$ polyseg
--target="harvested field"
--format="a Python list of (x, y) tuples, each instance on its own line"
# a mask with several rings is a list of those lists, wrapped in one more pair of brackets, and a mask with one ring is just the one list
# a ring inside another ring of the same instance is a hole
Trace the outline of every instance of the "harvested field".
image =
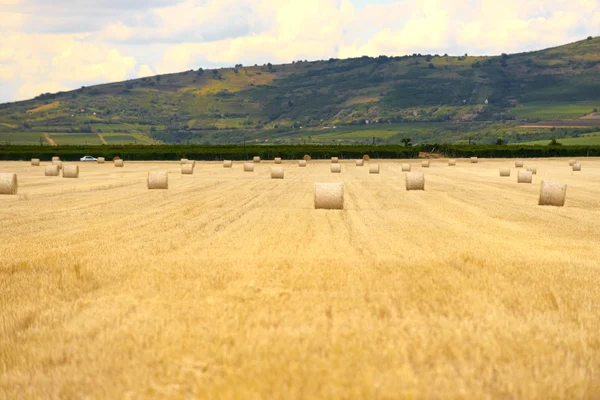
[[(0, 398), (382, 398), (600, 398), (600, 385), (600, 159), (586, 158), (584, 171), (574, 173), (565, 158), (527, 160), (540, 171), (527, 186), (498, 176), (498, 170), (512, 161), (483, 159), (477, 165), (464, 158), (451, 168), (446, 159), (432, 160), (426, 172), (426, 191), (406, 191), (402, 163), (410, 163), (416, 172), (424, 171), (417, 160), (374, 160), (386, 173), (371, 174), (352, 160), (340, 160), (345, 173), (331, 174), (330, 160), (314, 161), (300, 169), (297, 160), (283, 161), (285, 180), (270, 180), (271, 163), (256, 163), (254, 173), (244, 173), (241, 161), (226, 169), (221, 162), (200, 162), (193, 176), (181, 176), (179, 162), (127, 162), (126, 168), (114, 168), (112, 164), (80, 163), (80, 179), (54, 179), (27, 162), (0, 162), (0, 171), (18, 174), (18, 195), (0, 195)], [(315, 182), (344, 182), (344, 210), (314, 209)], [(538, 206), (542, 179), (569, 185), (564, 207)], [(169, 171), (169, 190), (147, 190), (147, 174), (155, 169)]]

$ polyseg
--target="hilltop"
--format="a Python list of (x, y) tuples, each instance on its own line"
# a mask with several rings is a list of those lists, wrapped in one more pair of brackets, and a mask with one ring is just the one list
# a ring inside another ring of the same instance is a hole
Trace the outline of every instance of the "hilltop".
[[(600, 116), (595, 114), (600, 106), (600, 38), (590, 38), (572, 44), (534, 52), (485, 57), (413, 54), (409, 56), (301, 61), (281, 65), (241, 66), (211, 70), (201, 69), (81, 88), (73, 91), (41, 95), (31, 100), (0, 105), (0, 141), (15, 143), (48, 142), (82, 144), (177, 142), (208, 143), (237, 143), (245, 140), (282, 142), (339, 140), (346, 141), (369, 139), (374, 136), (388, 142), (398, 142), (408, 134), (416, 142), (424, 140), (456, 141), (467, 140), (463, 132), (490, 142), (499, 132), (521, 141), (519, 125), (552, 119), (552, 127), (540, 125), (533, 138), (545, 138), (543, 130), (562, 125), (588, 127), (575, 130), (576, 134), (595, 131), (593, 127), (600, 124)], [(491, 123), (510, 127), (485, 133)]]

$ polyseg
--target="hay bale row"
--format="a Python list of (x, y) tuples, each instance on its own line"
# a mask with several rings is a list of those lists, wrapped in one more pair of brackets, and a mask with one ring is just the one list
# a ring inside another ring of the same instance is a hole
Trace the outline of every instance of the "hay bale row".
[(364, 160), (360, 159), (361, 160), (357, 160), (355, 161), (356, 165), (357, 166), (361, 167), (364, 166)]
[(63, 169), (63, 178), (78, 178), (79, 174), (79, 167), (76, 165), (65, 165)]
[(421, 166), (424, 168), (429, 168), (430, 166), (430, 162), (429, 160), (425, 160), (421, 162)]
[(168, 189), (168, 171), (153, 171), (148, 173), (147, 181), (147, 185), (148, 189)]
[(52, 163), (52, 165), (54, 165), (58, 167), (60, 171), (61, 168), (62, 170), (62, 161), (58, 160), (53, 160)]
[(537, 167), (533, 166), (534, 167), (528, 167), (526, 170), (530, 172), (534, 175), (537, 175)]
[(231, 168), (232, 166), (232, 160), (224, 160), (223, 163), (223, 167), (226, 168)]
[(369, 167), (369, 173), (372, 174), (379, 174), (380, 170), (380, 165), (378, 164), (371, 164)]
[(60, 157), (57, 156), (53, 156), (52, 159), (53, 163), (55, 161), (60, 161)]
[(275, 159), (274, 157), (274, 163), (277, 164), (282, 164), (282, 159), (280, 157), (276, 157)]
[(97, 163), (100, 164), (104, 164), (105, 162), (105, 158), (103, 157), (98, 157), (97, 159)]
[(499, 172), (501, 177), (510, 177), (511, 169), (507, 167), (503, 167), (502, 169), (501, 167)]
[(407, 164), (405, 163), (401, 165), (401, 168), (403, 172), (410, 172), (411, 170), (411, 164)]
[(254, 164), (249, 162), (245, 162), (243, 168), (244, 172), (253, 172), (254, 170)]
[(315, 209), (344, 209), (344, 183), (315, 183), (315, 192), (314, 201)]
[(259, 163), (261, 162), (261, 158), (258, 156), (254, 156), (253, 158), (253, 162), (255, 163)]
[(59, 176), (59, 172), (60, 170), (58, 166), (53, 164), (45, 167), (45, 176)]
[(31, 166), (40, 166), (40, 159), (36, 158), (32, 158), (31, 161)]
[(476, 157), (471, 157), (470, 160), (471, 163), (478, 163), (478, 158)]
[(181, 165), (181, 174), (184, 175), (192, 175), (194, 172), (194, 164), (188, 163)]
[(330, 169), (332, 174), (333, 173), (341, 173), (341, 164), (331, 164)]
[(577, 162), (575, 163), (574, 163), (572, 167), (572, 171), (581, 171), (581, 164)]
[(339, 163), (339, 158), (337, 157), (331, 157), (331, 162), (334, 163)]
[(524, 164), (524, 162), (520, 160), (516, 160), (518, 161), (515, 161), (515, 167), (518, 168), (523, 168)]
[(124, 161), (121, 159), (116, 159), (118, 160), (114, 160), (114, 166), (117, 167), (123, 167), (124, 165)]
[(448, 164), (450, 166), (455, 166), (456, 164), (456, 160), (454, 159), (449, 159)]
[(282, 167), (272, 167), (271, 170), (271, 179), (283, 179), (284, 177), (284, 168)]
[(306, 167), (307, 165), (307, 160), (303, 159), (304, 160), (299, 160), (298, 163), (299, 167)]
[(415, 190), (424, 190), (425, 184), (424, 173), (420, 172), (411, 172), (406, 174), (406, 190), (410, 191)]
[(17, 175), (14, 173), (0, 173), (0, 194), (13, 195), (17, 195), (18, 186)]
[(523, 170), (519, 170), (518, 174), (518, 178), (517, 182), (520, 183), (532, 183), (532, 179), (533, 175), (531, 171)]
[(538, 205), (556, 206), (560, 207), (564, 206), (566, 195), (567, 185), (555, 182), (542, 181), (540, 195)]

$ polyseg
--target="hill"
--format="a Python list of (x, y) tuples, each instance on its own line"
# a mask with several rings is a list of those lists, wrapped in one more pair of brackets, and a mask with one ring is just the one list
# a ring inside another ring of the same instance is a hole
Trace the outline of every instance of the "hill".
[[(415, 142), (456, 142), (475, 141), (490, 144), (500, 136), (514, 142), (581, 135), (599, 130), (600, 118), (596, 113), (600, 105), (600, 38), (589, 38), (569, 45), (534, 52), (488, 57), (434, 55), (386, 56), (309, 62), (301, 61), (282, 65), (244, 66), (211, 70), (195, 70), (82, 88), (73, 91), (41, 95), (32, 100), (0, 105), (0, 142), (56, 144), (182, 143), (297, 142), (349, 142), (374, 141), (398, 143), (405, 137)], [(548, 124), (534, 124), (545, 120), (553, 120)]]

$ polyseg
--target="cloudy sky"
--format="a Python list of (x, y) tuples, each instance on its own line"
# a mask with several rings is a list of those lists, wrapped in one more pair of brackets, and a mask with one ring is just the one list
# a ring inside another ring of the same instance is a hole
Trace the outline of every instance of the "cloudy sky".
[(230, 66), (239, 63), (247, 65), (321, 59), (420, 53), (477, 54), (496, 54), (544, 48), (600, 34), (600, 0), (227, 0), (0, 0), (0, 102), (23, 100), (45, 92), (54, 92), (100, 83), (191, 69)]

